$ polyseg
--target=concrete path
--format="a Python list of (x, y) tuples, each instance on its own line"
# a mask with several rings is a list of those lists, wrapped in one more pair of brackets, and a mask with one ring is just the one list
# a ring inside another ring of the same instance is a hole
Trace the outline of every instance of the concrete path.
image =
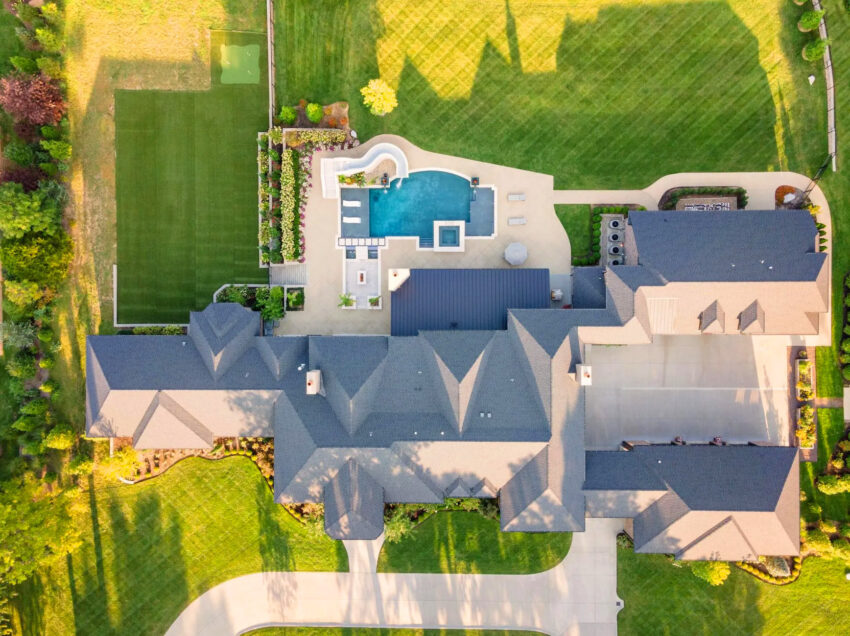
[(281, 625), (308, 625), (479, 629), (529, 629), (551, 634), (616, 634), (616, 619), (623, 602), (616, 596), (616, 534), (622, 527), (622, 521), (613, 519), (588, 519), (585, 533), (574, 533), (570, 552), (560, 564), (543, 573), (531, 575), (473, 575), (268, 572), (242, 576), (219, 585), (206, 592), (187, 607), (169, 629), (166, 636), (231, 636), (264, 626)]
[(343, 544), (346, 550), (348, 557), (349, 572), (364, 572), (373, 573), (377, 572), (377, 568), (378, 560), (382, 546), (384, 542), (384, 534), (382, 533), (376, 540), (344, 540)]

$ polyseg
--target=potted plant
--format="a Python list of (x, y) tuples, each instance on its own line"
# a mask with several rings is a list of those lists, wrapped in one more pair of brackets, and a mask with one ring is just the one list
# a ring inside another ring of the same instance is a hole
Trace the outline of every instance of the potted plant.
[(300, 311), (304, 309), (304, 292), (303, 288), (294, 288), (288, 290), (286, 296), (286, 307), (287, 311)]
[(798, 29), (802, 32), (809, 32), (817, 29), (826, 11), (821, 10), (819, 11), (811, 10), (803, 13), (798, 23)]
[(339, 296), (339, 300), (338, 307), (343, 308), (354, 308), (354, 299), (352, 295), (348, 293), (344, 293)]
[(369, 297), (369, 303), (370, 309), (381, 309), (381, 296), (379, 295), (373, 297)]

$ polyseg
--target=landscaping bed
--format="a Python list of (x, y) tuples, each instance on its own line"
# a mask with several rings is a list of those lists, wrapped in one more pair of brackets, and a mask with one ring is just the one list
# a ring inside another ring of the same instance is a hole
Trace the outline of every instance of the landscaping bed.
[(746, 189), (738, 187), (686, 187), (674, 188), (666, 191), (662, 196), (659, 202), (659, 210), (675, 210), (681, 198), (698, 196), (703, 199), (707, 196), (728, 197), (735, 197), (737, 205), (736, 209), (742, 210), (746, 208), (748, 201)]
[(349, 139), (347, 130), (335, 128), (288, 129), (274, 127), (267, 132), (259, 134), (257, 159), (258, 169), (259, 228), (258, 238), (261, 264), (277, 264), (285, 262), (304, 262), (306, 248), (303, 232), (307, 199), (311, 187), (312, 156), (315, 151), (344, 149), (357, 145), (358, 141)]

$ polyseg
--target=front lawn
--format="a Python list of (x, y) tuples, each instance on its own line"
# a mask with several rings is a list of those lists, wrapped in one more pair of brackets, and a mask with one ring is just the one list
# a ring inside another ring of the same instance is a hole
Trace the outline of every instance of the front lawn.
[(816, 347), (816, 393), (817, 397), (843, 397), (843, 382), (840, 368), (836, 354), (836, 349), (832, 347)]
[(477, 512), (455, 511), (443, 511), (433, 515), (416, 527), (398, 543), (385, 543), (379, 558), (378, 572), (515, 574), (527, 574), (544, 571), (558, 564), (568, 553), (572, 535), (568, 533), (504, 533), (500, 531), (498, 520), (485, 518)]
[(800, 578), (788, 586), (776, 586), (760, 582), (752, 576), (733, 567), (729, 578), (723, 586), (713, 587), (695, 577), (688, 567), (675, 568), (665, 556), (636, 554), (631, 549), (618, 549), (618, 594), (626, 603), (618, 618), (619, 633), (623, 636), (650, 634), (714, 636), (718, 634), (774, 634), (778, 636), (838, 634), (846, 632), (847, 608), (850, 603), (850, 584), (844, 578), (845, 566), (839, 562), (812, 558), (805, 560)]
[(308, 531), (278, 504), (253, 463), (244, 457), (214, 461), (192, 458), (180, 462), (163, 475), (141, 484), (99, 487), (86, 493), (79, 519), (84, 545), (60, 565), (39, 574), (20, 591), (20, 615), (24, 634), (121, 634), (162, 634), (190, 601), (219, 583), (251, 572), (285, 570), (347, 570), (347, 556), (341, 543)]
[[(264, 35), (214, 31), (211, 35), (211, 89), (203, 92), (120, 91), (116, 94), (116, 163), (118, 262), (118, 322), (187, 323), (189, 311), (202, 309), (212, 301), (212, 293), (224, 283), (262, 283), (268, 280), (267, 270), (258, 268), (257, 233), (256, 139), (258, 131), (267, 128), (267, 97)], [(242, 73), (244, 84), (234, 84), (222, 74), (221, 54), (231, 45), (259, 47), (259, 57), (251, 57), (253, 74)]]

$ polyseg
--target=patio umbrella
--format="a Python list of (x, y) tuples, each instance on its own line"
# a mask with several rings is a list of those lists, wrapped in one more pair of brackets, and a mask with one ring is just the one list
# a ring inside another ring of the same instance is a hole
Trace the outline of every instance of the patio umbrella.
[(512, 265), (521, 265), (528, 259), (528, 251), (526, 247), (523, 243), (515, 242), (507, 246), (504, 252), (504, 257), (507, 262)]

